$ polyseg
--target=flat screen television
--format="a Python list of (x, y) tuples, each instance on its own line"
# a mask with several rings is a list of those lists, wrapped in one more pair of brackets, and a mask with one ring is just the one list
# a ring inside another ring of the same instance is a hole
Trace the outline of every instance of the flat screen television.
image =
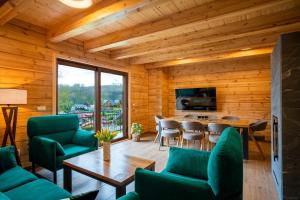
[(179, 110), (189, 110), (210, 111), (215, 111), (217, 110), (216, 99), (216, 88), (214, 87), (211, 87), (207, 88), (197, 88), (177, 89), (175, 90), (176, 94), (176, 109)]

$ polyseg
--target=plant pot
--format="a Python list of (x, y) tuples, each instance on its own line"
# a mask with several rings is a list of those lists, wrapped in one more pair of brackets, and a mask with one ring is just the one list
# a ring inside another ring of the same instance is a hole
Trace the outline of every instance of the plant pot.
[(110, 159), (110, 150), (111, 142), (104, 142), (103, 145), (103, 160), (105, 161), (109, 161)]
[(135, 142), (139, 142), (140, 140), (140, 135), (138, 134), (132, 134), (132, 140)]

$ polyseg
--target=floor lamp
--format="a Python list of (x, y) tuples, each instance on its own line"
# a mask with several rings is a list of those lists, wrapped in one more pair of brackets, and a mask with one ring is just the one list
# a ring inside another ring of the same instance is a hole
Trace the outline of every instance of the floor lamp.
[(2, 143), (2, 147), (6, 146), (8, 138), (10, 139), (10, 144), (15, 147), (15, 151), (16, 159), (18, 165), (21, 165), (19, 153), (16, 144), (15, 140), (16, 136), (16, 128), (17, 122), (18, 106), (15, 105), (26, 104), (27, 104), (27, 92), (26, 90), (16, 89), (0, 89), (0, 105), (7, 105), (2, 107), (2, 110), (6, 126), (4, 135)]

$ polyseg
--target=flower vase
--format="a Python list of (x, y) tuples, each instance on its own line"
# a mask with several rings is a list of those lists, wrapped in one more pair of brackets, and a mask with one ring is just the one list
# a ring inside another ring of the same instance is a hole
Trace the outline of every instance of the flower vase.
[(110, 150), (111, 142), (104, 142), (103, 145), (103, 157), (104, 161), (109, 161), (110, 159)]

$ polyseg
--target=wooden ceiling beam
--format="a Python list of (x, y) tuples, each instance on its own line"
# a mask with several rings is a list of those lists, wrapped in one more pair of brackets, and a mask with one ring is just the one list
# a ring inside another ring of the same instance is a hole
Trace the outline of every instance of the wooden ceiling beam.
[(4, 25), (12, 19), (16, 17), (19, 13), (27, 8), (31, 5), (32, 1), (33, 0), (7, 0), (1, 2), (0, 13), (0, 26)]
[(141, 8), (147, 6), (154, 6), (164, 2), (166, 0), (110, 0), (101, 1), (89, 9), (77, 15), (70, 18), (70, 20), (66, 21), (61, 24), (58, 24), (51, 28), (48, 34), (48, 37), (51, 42), (60, 42), (79, 35), (85, 33), (94, 29), (95, 28), (115, 21), (131, 12), (136, 11)]
[(129, 44), (132, 45), (160, 39), (162, 35), (170, 37), (186, 33), (194, 32), (197, 28), (206, 23), (230, 17), (237, 17), (250, 12), (266, 9), (270, 7), (282, 5), (295, 2), (295, 0), (258, 0), (238, 1), (234, 0), (222, 1), (216, 0), (191, 9), (176, 13), (162, 19), (149, 23), (142, 24), (123, 30), (93, 39), (85, 42), (85, 48), (90, 52), (94, 52), (114, 48), (118, 48)]
[(184, 48), (177, 50), (171, 51), (164, 53), (157, 53), (131, 58), (131, 64), (143, 64), (170, 60), (177, 59), (181, 59), (200, 56), (209, 55), (214, 53), (218, 54), (219, 53), (223, 53), (233, 51), (237, 51), (243, 49), (249, 49), (260, 48), (268, 46), (273, 46), (275, 42), (279, 35), (280, 34), (270, 34), (268, 35), (262, 34), (255, 36), (249, 36), (241, 38), (221, 41), (209, 43), (191, 48)]
[[(165, 53), (169, 51), (179, 51), (184, 48), (194, 48), (205, 44), (227, 40), (236, 39), (249, 36), (253, 36), (261, 34), (277, 34), (290, 32), (300, 30), (300, 13), (298, 18), (286, 20), (283, 20), (284, 17), (279, 12), (278, 15), (272, 17), (267, 20), (268, 17), (265, 16), (263, 21), (258, 17), (251, 20), (247, 20), (247, 23), (244, 21), (233, 23), (222, 26), (216, 27), (191, 34), (187, 35), (182, 35), (170, 38), (144, 43), (130, 47), (116, 50), (111, 52), (111, 57), (114, 59), (123, 59), (146, 55), (151, 54), (161, 54)], [(256, 23), (251, 23), (251, 21), (256, 21)], [(278, 20), (278, 16), (280, 19)]]
[(268, 47), (264, 48), (260, 48), (251, 50), (241, 51), (228, 52), (224, 53), (208, 55), (192, 58), (179, 60), (175, 60), (159, 62), (147, 64), (144, 65), (146, 69), (150, 69), (167, 67), (174, 66), (190, 64), (195, 63), (199, 63), (213, 61), (218, 61), (230, 59), (241, 58), (254, 56), (265, 55), (271, 54), (271, 53), (273, 49), (272, 47)]

